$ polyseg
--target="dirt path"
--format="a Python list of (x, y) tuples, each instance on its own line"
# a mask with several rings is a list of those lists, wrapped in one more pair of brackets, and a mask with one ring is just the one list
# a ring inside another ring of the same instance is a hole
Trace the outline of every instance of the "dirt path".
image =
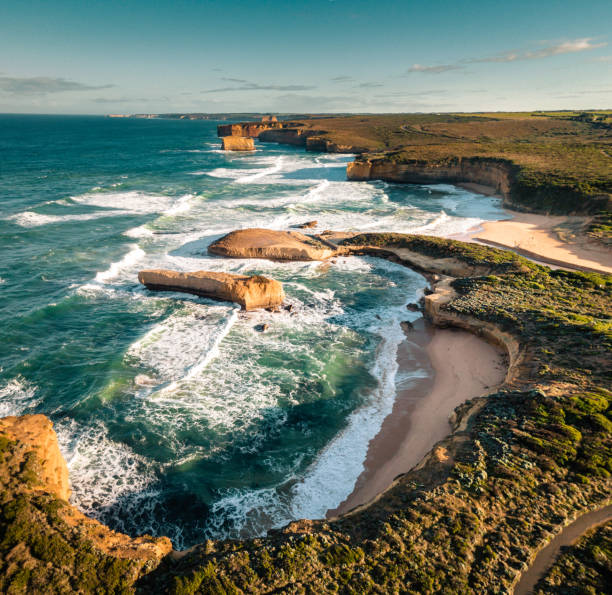
[(522, 575), (514, 590), (514, 595), (530, 595), (537, 583), (546, 573), (554, 563), (562, 547), (570, 545), (590, 529), (600, 525), (612, 519), (612, 505), (608, 505), (603, 508), (583, 515), (566, 527), (546, 546), (538, 553), (530, 567)]

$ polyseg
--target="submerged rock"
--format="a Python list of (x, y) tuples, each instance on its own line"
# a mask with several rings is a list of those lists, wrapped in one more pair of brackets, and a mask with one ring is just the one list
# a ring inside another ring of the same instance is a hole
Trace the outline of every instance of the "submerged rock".
[(220, 300), (238, 303), (246, 310), (262, 308), (279, 307), (285, 298), (281, 282), (261, 276), (246, 276), (220, 272), (198, 271), (186, 273), (168, 270), (145, 270), (139, 272), (138, 278), (148, 289), (185, 292)]
[(324, 260), (336, 254), (337, 250), (317, 239), (298, 232), (287, 232), (256, 228), (250, 228), (231, 232), (210, 245), (208, 249), (209, 253), (235, 258), (265, 258), (275, 260), (294, 260), (303, 261)]
[(317, 226), (319, 221), (315, 220), (311, 220), (313, 221), (308, 221), (301, 224), (296, 225), (295, 227), (300, 229), (304, 229), (313, 228)]

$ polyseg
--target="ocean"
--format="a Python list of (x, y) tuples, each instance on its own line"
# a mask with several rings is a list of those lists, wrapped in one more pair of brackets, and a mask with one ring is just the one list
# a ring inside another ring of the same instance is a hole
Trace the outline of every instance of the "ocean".
[[(0, 416), (42, 412), (53, 420), (70, 473), (73, 503), (85, 513), (129, 534), (169, 535), (178, 550), (208, 538), (253, 537), (297, 518), (320, 518), (347, 498), (362, 470), (368, 444), (392, 409), (396, 388), (428, 373), (415, 362), (414, 369), (397, 374), (397, 347), (405, 338), (399, 323), (420, 317), (405, 306), (421, 297), (426, 279), (409, 269), (377, 258), (341, 257), (327, 263), (280, 263), (255, 260), (228, 260), (207, 255), (207, 245), (233, 229), (251, 227), (283, 229), (317, 219), (316, 230), (394, 231), (447, 235), (464, 231), (483, 221), (505, 218), (499, 200), (445, 185), (395, 185), (382, 182), (346, 182), (345, 169), (351, 155), (308, 153), (299, 148), (259, 143), (254, 153), (223, 153), (216, 135), (216, 121), (114, 119), (91, 117), (0, 115)], [(137, 272), (145, 268), (223, 271), (266, 275), (282, 281), (293, 311), (243, 313), (235, 305), (178, 293), (152, 293), (138, 284)], [(270, 327), (264, 334), (255, 328), (264, 322)]]

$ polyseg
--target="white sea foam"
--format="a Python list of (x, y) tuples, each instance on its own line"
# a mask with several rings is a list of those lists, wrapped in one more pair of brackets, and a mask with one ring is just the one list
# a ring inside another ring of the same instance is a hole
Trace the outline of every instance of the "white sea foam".
[(59, 444), (69, 470), (72, 491), (71, 502), (87, 515), (107, 522), (111, 517), (116, 527), (120, 529), (124, 521), (131, 521), (134, 516), (143, 517), (142, 532), (152, 532), (154, 520), (153, 514), (147, 514), (147, 507), (151, 512), (160, 491), (155, 487), (156, 479), (153, 465), (145, 458), (137, 454), (126, 445), (111, 439), (105, 426), (101, 423), (89, 424), (85, 427), (74, 420), (63, 420), (54, 424)]
[(10, 220), (22, 227), (37, 227), (52, 224), (81, 221), (85, 221), (107, 217), (119, 216), (123, 215), (130, 214), (130, 211), (111, 210), (93, 213), (81, 214), (73, 214), (57, 215), (43, 214), (32, 211), (26, 211), (9, 216), (6, 220)]
[[(193, 195), (189, 194), (177, 198), (168, 196), (156, 195), (133, 191), (125, 192), (107, 192), (93, 191), (82, 195), (46, 203), (61, 206), (61, 213), (50, 213), (44, 214), (29, 210), (14, 214), (6, 218), (23, 227), (38, 227), (51, 224), (93, 220), (102, 218), (155, 213), (170, 215), (175, 215), (184, 213), (190, 209)], [(96, 211), (87, 213), (71, 213), (71, 206), (80, 205), (101, 209)]]
[(123, 235), (134, 238), (138, 238), (151, 237), (154, 235), (152, 231), (146, 225), (142, 225), (125, 231)]
[(227, 334), (237, 318), (237, 308), (229, 306), (214, 306), (185, 302), (182, 308), (157, 325), (127, 350), (126, 357), (128, 361), (152, 370), (157, 379), (157, 383), (175, 381), (163, 390), (167, 391), (174, 390), (176, 386), (175, 382), (182, 379), (189, 379), (202, 372), (211, 360), (218, 355), (220, 343)]
[(105, 283), (110, 280), (119, 276), (120, 272), (125, 269), (131, 267), (145, 256), (145, 252), (137, 246), (135, 246), (119, 261), (111, 263), (111, 264), (107, 270), (97, 273), (95, 279), (99, 283)]
[(0, 417), (12, 415), (21, 415), (29, 409), (40, 403), (41, 399), (36, 397), (37, 387), (29, 382), (23, 376), (18, 376), (6, 382), (0, 389)]

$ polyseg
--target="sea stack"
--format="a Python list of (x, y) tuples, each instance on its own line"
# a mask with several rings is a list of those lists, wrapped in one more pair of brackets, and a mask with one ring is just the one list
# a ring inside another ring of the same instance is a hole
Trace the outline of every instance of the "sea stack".
[(222, 146), (223, 150), (232, 151), (255, 151), (254, 141), (252, 137), (226, 136), (222, 138)]
[(275, 260), (310, 261), (325, 260), (337, 254), (337, 249), (319, 239), (297, 232), (290, 232), (256, 228), (245, 229), (233, 231), (211, 244), (208, 249), (208, 253), (234, 258), (262, 258)]
[(138, 277), (139, 281), (151, 290), (174, 291), (189, 293), (218, 300), (235, 302), (241, 305), (245, 311), (266, 308), (277, 307), (281, 305), (285, 297), (282, 284), (278, 281), (261, 276), (248, 276), (219, 272), (202, 271), (188, 272), (180, 272), (168, 270), (144, 270), (139, 272)]

